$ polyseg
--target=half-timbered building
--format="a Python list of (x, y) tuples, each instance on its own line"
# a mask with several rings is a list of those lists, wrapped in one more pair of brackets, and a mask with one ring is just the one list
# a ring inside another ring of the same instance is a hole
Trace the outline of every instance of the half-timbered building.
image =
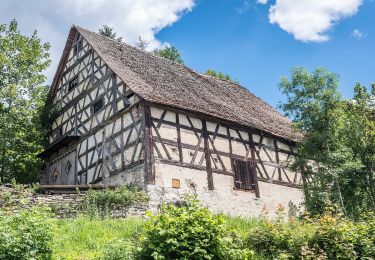
[(160, 205), (161, 201), (174, 200), (179, 194), (194, 193), (213, 210), (235, 215), (258, 215), (265, 208), (272, 212), (279, 205), (289, 208), (303, 201), (301, 186), (304, 180), (300, 173), (291, 170), (289, 166), (297, 156), (295, 144), (299, 137), (293, 130), (290, 121), (269, 105), (243, 87), (230, 81), (200, 74), (185, 66), (150, 54), (128, 45), (73, 25), (70, 31), (47, 101), (58, 107), (59, 115), (52, 124), (52, 133), (49, 146), (39, 155), (46, 160), (46, 170), (42, 181), (49, 185), (121, 185), (125, 184), (141, 186), (150, 193), (151, 204)]

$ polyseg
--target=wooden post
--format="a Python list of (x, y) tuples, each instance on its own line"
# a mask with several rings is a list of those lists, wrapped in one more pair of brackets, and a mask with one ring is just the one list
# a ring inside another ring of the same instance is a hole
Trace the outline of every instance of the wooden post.
[(182, 152), (181, 137), (180, 129), (179, 118), (179, 114), (178, 112), (174, 113), (176, 114), (176, 121), (177, 137), (177, 142), (179, 154), (179, 159), (182, 164), (183, 161), (183, 156)]
[(214, 188), (212, 171), (210, 155), (209, 148), (208, 137), (206, 121), (204, 120), (202, 120), (202, 127), (204, 143), (204, 150), (206, 163), (206, 167), (208, 184), (208, 188), (211, 190), (215, 189)]
[(258, 181), (258, 178), (256, 168), (255, 150), (255, 146), (254, 144), (252, 132), (249, 132), (248, 134), (249, 138), (251, 154), (251, 159), (252, 171), (254, 179), (255, 185), (255, 193), (257, 198), (261, 197), (260, 196)]
[(278, 141), (274, 140), (275, 153), (276, 157), (276, 162), (278, 165), (278, 181), (282, 181), (281, 175), (282, 175), (280, 166), (279, 153), (279, 149), (277, 143), (277, 142)]
[(153, 150), (152, 135), (151, 114), (150, 106), (146, 104), (143, 105), (144, 124), (145, 134), (144, 138), (145, 158), (145, 183), (150, 184), (155, 184), (155, 174), (153, 168)]

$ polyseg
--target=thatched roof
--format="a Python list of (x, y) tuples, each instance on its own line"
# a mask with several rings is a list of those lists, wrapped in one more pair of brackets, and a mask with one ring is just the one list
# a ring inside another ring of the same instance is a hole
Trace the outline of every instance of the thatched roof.
[(69, 53), (75, 33), (78, 31), (114, 72), (128, 85), (130, 89), (146, 101), (200, 113), (263, 131), (288, 140), (297, 140), (299, 135), (294, 134), (290, 121), (269, 105), (243, 87), (232, 82), (200, 74), (187, 67), (169, 60), (164, 59), (131, 46), (76, 26), (72, 26), (60, 65), (55, 77), (52, 90), (59, 78), (59, 71), (63, 67), (65, 56)]

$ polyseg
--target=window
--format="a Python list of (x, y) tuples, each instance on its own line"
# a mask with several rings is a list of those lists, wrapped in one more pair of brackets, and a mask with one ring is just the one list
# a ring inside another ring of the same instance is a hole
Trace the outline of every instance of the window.
[(121, 151), (121, 150), (116, 141), (114, 140), (112, 140), (109, 144), (108, 146), (109, 152), (113, 155)]
[(55, 167), (55, 169), (52, 175), (53, 179), (56, 180), (60, 174), (59, 173), (57, 169)]
[(65, 174), (68, 175), (69, 175), (70, 171), (71, 171), (72, 165), (70, 161), (68, 161), (65, 168)]
[(70, 91), (79, 84), (79, 78), (80, 77), (76, 76), (74, 78), (69, 81), (68, 91)]
[(252, 164), (250, 161), (241, 160), (237, 159), (232, 159), (232, 163), (235, 175), (234, 182), (235, 180), (234, 186), (236, 189), (251, 190), (256, 190), (257, 188), (257, 179), (255, 175), (256, 173)]
[(56, 132), (56, 137), (57, 139), (62, 137), (63, 135), (63, 130), (62, 126), (60, 126), (55, 130)]
[(101, 110), (101, 109), (103, 106), (103, 100), (102, 98), (100, 99), (93, 104), (93, 112), (94, 114)]
[(75, 43), (73, 51), (74, 55), (77, 55), (82, 48), (83, 47), (83, 43), (81, 39), (79, 40)]

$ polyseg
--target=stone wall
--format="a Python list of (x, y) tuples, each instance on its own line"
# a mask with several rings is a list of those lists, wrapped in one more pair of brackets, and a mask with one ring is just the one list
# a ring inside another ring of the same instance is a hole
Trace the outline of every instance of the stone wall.
[[(214, 190), (209, 190), (207, 186), (207, 175), (206, 171), (175, 166), (159, 162), (155, 162), (156, 185), (147, 185), (147, 189), (150, 195), (150, 209), (157, 210), (162, 201), (165, 203), (174, 203), (184, 194), (196, 194), (199, 200), (214, 213), (222, 213), (233, 216), (252, 217), (257, 217), (267, 212), (269, 216), (275, 217), (280, 207), (284, 208), (284, 212), (290, 216), (295, 215), (297, 208), (301, 205), (304, 200), (303, 192), (301, 189), (274, 184), (260, 181), (259, 184), (260, 198), (255, 197), (255, 192), (239, 190), (233, 189), (233, 177), (221, 174), (213, 173)], [(180, 188), (173, 188), (172, 183), (173, 179), (179, 180), (180, 184)]]
[[(35, 206), (40, 206), (44, 205), (49, 207), (53, 213), (55, 213), (58, 218), (75, 217), (78, 213), (82, 212), (83, 206), (83, 199), (85, 195), (85, 192), (76, 193), (76, 192), (61, 194), (44, 194), (31, 192), (31, 190), (24, 188), (16, 189), (5, 186), (0, 186), (0, 207), (4, 210), (9, 212), (10, 211), (16, 214), (23, 209), (28, 209)], [(144, 216), (148, 208), (148, 204), (138, 204), (127, 207), (119, 207), (112, 210), (110, 212), (111, 217), (124, 217), (135, 216), (139, 217)]]

